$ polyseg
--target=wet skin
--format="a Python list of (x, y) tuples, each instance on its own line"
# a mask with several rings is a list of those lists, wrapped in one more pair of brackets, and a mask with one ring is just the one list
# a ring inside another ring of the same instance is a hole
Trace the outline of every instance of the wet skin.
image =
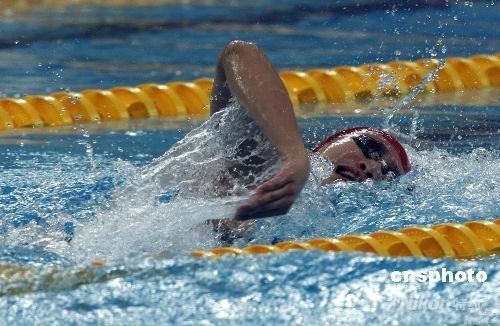
[(353, 135), (347, 135), (336, 140), (322, 148), (319, 152), (334, 164), (334, 169), (332, 175), (328, 178), (322, 181), (322, 185), (329, 184), (340, 181), (353, 181), (362, 182), (368, 179), (372, 179), (377, 182), (393, 178), (393, 177), (404, 174), (402, 164), (395, 149), (382, 137), (375, 133), (368, 131), (363, 131)]
[[(323, 147), (319, 153), (326, 157), (335, 166), (332, 175), (328, 178), (322, 181), (322, 185), (330, 184), (336, 182), (351, 181), (362, 182), (368, 179), (371, 179), (376, 182), (390, 179), (396, 176), (404, 174), (402, 164), (396, 151), (384, 138), (377, 134), (369, 131), (364, 130), (359, 132), (342, 137)], [(255, 224), (255, 220), (244, 221), (230, 220), (211, 220), (214, 231), (220, 234), (220, 240), (226, 245), (231, 245), (234, 240), (241, 237), (254, 228)]]
[[(224, 48), (216, 62), (216, 73), (212, 90), (210, 110), (212, 114), (224, 109), (232, 98), (236, 98), (252, 119), (256, 121), (263, 133), (276, 148), (283, 160), (276, 175), (256, 188), (250, 198), (236, 209), (233, 219), (240, 220), (283, 215), (288, 212), (299, 195), (308, 177), (310, 169), (309, 157), (303, 143), (288, 92), (279, 75), (262, 50), (254, 44), (242, 41), (233, 41)], [(368, 130), (363, 130), (357, 134), (350, 134), (337, 139), (323, 148), (320, 153), (327, 157), (334, 165), (335, 169), (330, 177), (321, 183), (326, 184), (340, 180), (363, 181), (370, 178), (377, 182), (386, 179), (393, 175), (404, 174), (403, 166), (391, 144), (379, 135)]]

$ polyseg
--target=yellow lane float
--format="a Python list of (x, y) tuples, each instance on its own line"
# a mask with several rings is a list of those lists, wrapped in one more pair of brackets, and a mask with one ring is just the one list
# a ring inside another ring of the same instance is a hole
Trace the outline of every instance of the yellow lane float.
[(284, 252), (290, 250), (353, 251), (365, 252), (392, 257), (406, 257), (404, 256), (435, 258), (457, 258), (462, 259), (498, 253), (500, 249), (500, 218), (493, 221), (473, 221), (462, 224), (452, 223), (445, 223), (430, 227), (411, 227), (402, 229), (398, 231), (379, 231), (366, 235), (347, 235), (337, 239), (317, 238), (302, 242), (291, 241), (281, 242), (274, 245), (263, 245), (255, 244), (242, 249), (229, 247), (218, 248), (208, 251), (193, 251), (192, 256), (196, 258), (217, 258), (223, 255), (268, 254)]
[[(500, 60), (498, 55), (476, 55), (469, 58), (449, 57), (442, 62), (436, 59), (421, 59), (414, 62), (406, 61), (367, 64), (360, 67), (344, 66), (327, 69), (313, 69), (306, 72), (300, 71), (284, 71), (280, 74), (293, 105), (323, 103), (337, 103), (399, 97), (408, 93), (415, 87), (422, 84), (427, 76), (434, 74), (435, 78), (428, 81), (423, 87), (425, 92), (450, 92), (473, 89), (500, 87)], [(208, 115), (213, 78), (201, 78), (191, 82), (173, 82), (165, 84), (145, 84), (134, 87), (117, 87), (106, 90), (85, 90), (78, 93), (68, 92), (58, 92), (48, 95), (29, 96), (24, 99), (0, 98), (0, 130), (25, 127), (56, 126), (78, 123), (154, 117), (158, 116), (171, 117), (181, 117), (189, 115)]]

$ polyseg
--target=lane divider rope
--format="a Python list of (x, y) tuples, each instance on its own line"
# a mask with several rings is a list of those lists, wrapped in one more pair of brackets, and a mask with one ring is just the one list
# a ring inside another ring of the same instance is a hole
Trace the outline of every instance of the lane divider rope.
[[(56, 126), (102, 121), (156, 117), (179, 117), (203, 114), (208, 115), (211, 91), (213, 80), (209, 78), (202, 78), (191, 82), (173, 82), (165, 84), (144, 84), (133, 87), (117, 87), (106, 90), (91, 89), (78, 92), (58, 92), (48, 95), (39, 95), (29, 96), (23, 99), (9, 98), (0, 99), (0, 130), (27, 127)], [(358, 67), (344, 66), (327, 69), (315, 69), (307, 71), (282, 71), (280, 75), (294, 105), (321, 103), (340, 103), (359, 100), (366, 101), (373, 99), (402, 96), (408, 93), (415, 87), (423, 83), (425, 76), (439, 65), (438, 59), (422, 59), (414, 62), (406, 61), (395, 61), (384, 64), (380, 63), (369, 64)], [(472, 89), (500, 87), (500, 52), (495, 55), (476, 55), (469, 58), (451, 57), (446, 59), (443, 67), (437, 71), (435, 79), (424, 85), (425, 92), (449, 92)]]
[(379, 231), (366, 235), (346, 235), (338, 239), (322, 238), (316, 238), (304, 242), (290, 241), (281, 242), (273, 245), (254, 244), (241, 249), (233, 247), (222, 247), (207, 251), (193, 251), (192, 256), (196, 258), (217, 258), (224, 255), (243, 255), (248, 254), (252, 255), (277, 253), (296, 250), (349, 251), (365, 252), (392, 257), (405, 257), (452, 258), (463, 259), (492, 254), (500, 253), (500, 218), (493, 221), (471, 221), (463, 224), (451, 223), (440, 224), (432, 227), (424, 227), (418, 226), (405, 228), (397, 231)]
[[(378, 231), (368, 235), (350, 235), (335, 239), (318, 238), (303, 242), (287, 241), (272, 245), (253, 245), (242, 249), (234, 248), (217, 248), (210, 251), (193, 251), (193, 256), (197, 258), (216, 258), (226, 255), (238, 255), (282, 253), (291, 250), (354, 251), (366, 252), (395, 257), (403, 257), (407, 256), (436, 258), (445, 257), (461, 259), (475, 257), (479, 255), (499, 253), (500, 249), (500, 218), (493, 221), (473, 221), (462, 224), (445, 223), (431, 227), (411, 227), (396, 231)], [(91, 268), (84, 266), (77, 266), (68, 272), (64, 267), (47, 265), (45, 269), (39, 266), (23, 265), (16, 263), (0, 263), (0, 296), (15, 295), (48, 289), (54, 291), (58, 291), (84, 284), (106, 281), (123, 275), (115, 270), (101, 270), (100, 267), (106, 266), (106, 261), (95, 259), (90, 262)]]

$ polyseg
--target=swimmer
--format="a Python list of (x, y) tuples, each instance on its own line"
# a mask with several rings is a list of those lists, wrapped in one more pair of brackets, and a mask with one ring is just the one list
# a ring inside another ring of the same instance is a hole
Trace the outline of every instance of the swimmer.
[[(152, 186), (145, 193), (156, 191), (160, 194), (174, 184), (174, 193), (200, 196), (204, 198), (251, 195), (237, 207), (232, 219), (211, 219), (205, 223), (215, 231), (218, 239), (225, 245), (231, 245), (233, 241), (246, 235), (254, 228), (256, 219), (286, 214), (294, 204), (309, 176), (311, 150), (307, 150), (301, 137), (294, 111), (286, 89), (279, 75), (261, 49), (254, 44), (241, 41), (233, 41), (225, 47), (218, 58), (211, 97), (210, 110), (211, 118), (169, 149), (164, 155), (156, 160), (131, 184), (136, 188)], [(325, 157), (333, 166), (331, 174), (320, 182), (323, 185), (344, 181), (362, 182), (371, 179), (378, 182), (396, 177), (410, 171), (410, 164), (405, 151), (396, 139), (384, 131), (368, 127), (356, 127), (334, 134), (323, 141), (311, 151)], [(191, 231), (206, 232), (206, 224), (196, 224)], [(126, 186), (116, 191), (115, 196), (130, 195)]]
[[(300, 193), (308, 177), (310, 168), (308, 153), (302, 141), (292, 105), (285, 87), (277, 72), (261, 49), (254, 44), (242, 41), (233, 41), (224, 48), (217, 61), (215, 78), (211, 98), (210, 114), (213, 114), (227, 107), (233, 97), (247, 110), (250, 116), (259, 126), (263, 133), (276, 148), (282, 159), (282, 163), (277, 173), (269, 180), (258, 186), (248, 201), (239, 207), (234, 216), (235, 221), (286, 214)], [(353, 181), (362, 182), (368, 179), (379, 181), (392, 178), (407, 173), (410, 169), (410, 164), (405, 150), (395, 138), (383, 130), (365, 127), (356, 127), (334, 134), (323, 141), (313, 150), (328, 159), (334, 166), (331, 176), (322, 181), (322, 185), (340, 181)]]

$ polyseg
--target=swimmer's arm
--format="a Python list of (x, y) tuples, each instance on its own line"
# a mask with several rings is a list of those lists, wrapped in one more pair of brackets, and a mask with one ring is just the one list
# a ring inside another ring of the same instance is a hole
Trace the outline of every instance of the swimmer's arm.
[(216, 67), (216, 76), (211, 98), (211, 114), (226, 107), (231, 96), (235, 96), (238, 100), (249, 112), (251, 116), (259, 125), (264, 133), (275, 145), (282, 154), (291, 156), (300, 154), (307, 156), (299, 131), (292, 106), (285, 87), (280, 77), (261, 49), (254, 44), (241, 41), (234, 41), (224, 48), (219, 58)]
[(238, 208), (235, 218), (244, 219), (256, 216), (260, 217), (280, 215), (287, 213), (293, 203), (298, 196), (308, 176), (309, 170), (309, 160), (302, 141), (292, 106), (285, 87), (278, 74), (261, 49), (254, 44), (240, 41), (233, 41), (224, 49), (219, 57), (216, 68), (216, 76), (212, 93), (211, 104), (211, 114), (226, 107), (231, 96), (235, 96), (242, 105), (249, 111), (250, 115), (259, 125), (266, 136), (276, 147), (283, 159), (283, 164), (275, 177), (258, 187), (252, 197), (243, 205)]

